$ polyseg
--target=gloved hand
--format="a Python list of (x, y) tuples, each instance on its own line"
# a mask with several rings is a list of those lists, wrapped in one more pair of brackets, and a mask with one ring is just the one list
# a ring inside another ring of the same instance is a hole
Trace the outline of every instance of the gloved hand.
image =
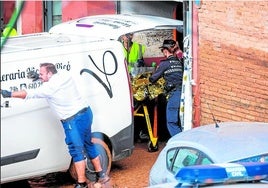
[(144, 67), (145, 65), (144, 59), (138, 59), (137, 63), (137, 67)]
[(1, 93), (4, 98), (10, 98), (12, 93), (12, 92), (5, 90), (1, 90)]
[(27, 74), (27, 78), (30, 79), (32, 79), (32, 81), (37, 81), (39, 78), (39, 74), (37, 72), (33, 71), (29, 71)]

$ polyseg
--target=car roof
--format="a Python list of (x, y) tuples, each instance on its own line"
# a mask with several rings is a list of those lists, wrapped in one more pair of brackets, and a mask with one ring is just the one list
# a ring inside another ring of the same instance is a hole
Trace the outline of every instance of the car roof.
[(218, 123), (219, 127), (218, 128), (213, 124), (202, 126), (186, 131), (180, 133), (174, 136), (168, 141), (167, 146), (169, 148), (182, 146), (189, 147), (193, 147), (198, 149), (202, 151), (208, 155), (212, 159), (214, 163), (226, 162), (230, 162), (245, 158), (251, 157), (260, 154), (268, 153), (268, 123), (254, 122), (226, 122), (222, 123)]
[(77, 35), (84, 36), (91, 36), (108, 39), (114, 40), (118, 40), (120, 36), (124, 34), (137, 32), (142, 31), (160, 29), (178, 29), (183, 25), (183, 21), (167, 18), (155, 16), (146, 15), (130, 14), (109, 14), (105, 15), (98, 15), (85, 17), (59, 24), (53, 27), (48, 31), (51, 33), (61, 33)]

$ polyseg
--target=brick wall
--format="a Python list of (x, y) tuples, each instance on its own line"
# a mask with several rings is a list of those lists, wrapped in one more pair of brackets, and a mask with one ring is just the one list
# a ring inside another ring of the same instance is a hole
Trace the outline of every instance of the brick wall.
[(201, 125), (213, 122), (211, 112), (212, 111), (216, 119), (220, 121), (261, 121), (268, 122), (268, 3), (264, 1), (202, 1), (200, 8), (198, 9), (199, 25), (199, 46), (198, 59), (200, 79), (201, 117)]

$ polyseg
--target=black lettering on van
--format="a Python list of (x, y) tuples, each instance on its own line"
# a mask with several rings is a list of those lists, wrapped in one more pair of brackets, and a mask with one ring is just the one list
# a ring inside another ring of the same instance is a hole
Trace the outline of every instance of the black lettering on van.
[(25, 74), (24, 70), (22, 73), (19, 69), (17, 72), (6, 74), (1, 75), (1, 82), (12, 80), (20, 79), (25, 78)]
[(68, 60), (68, 64), (58, 63), (55, 64), (55, 66), (57, 69), (61, 69), (64, 70), (64, 69), (68, 71), (70, 71), (71, 67), (71, 64), (70, 66), (69, 62)]
[[(102, 69), (99, 67), (97, 65), (90, 55), (88, 55), (89, 58), (93, 64), (98, 70), (101, 73), (105, 75), (106, 80), (107, 84), (102, 80), (101, 79), (98, 75), (91, 70), (87, 69), (83, 69), (80, 71), (80, 75), (84, 74), (82, 73), (87, 73), (93, 76), (105, 89), (110, 98), (114, 97), (113, 96), (112, 88), (110, 82), (108, 78), (108, 76), (112, 76), (113, 75), (117, 72), (118, 64), (116, 57), (112, 51), (105, 51), (103, 55), (103, 69)], [(105, 65), (109, 63), (114, 63), (114, 70), (112, 72), (108, 73), (105, 68)], [(113, 59), (113, 62), (105, 62), (105, 55), (106, 55), (108, 54), (112, 55)]]
[(1, 82), (12, 80), (22, 79), (26, 78), (26, 74), (30, 71), (34, 71), (38, 72), (38, 69), (36, 69), (33, 67), (29, 67), (25, 70), (27, 71), (22, 71), (18, 69), (17, 72), (10, 73), (1, 75)]
[(27, 87), (26, 83), (22, 83), (21, 85), (20, 83), (20, 90), (26, 90), (27, 88)]
[(12, 92), (17, 91), (18, 91), (18, 87), (16, 86), (11, 86), (9, 90)]

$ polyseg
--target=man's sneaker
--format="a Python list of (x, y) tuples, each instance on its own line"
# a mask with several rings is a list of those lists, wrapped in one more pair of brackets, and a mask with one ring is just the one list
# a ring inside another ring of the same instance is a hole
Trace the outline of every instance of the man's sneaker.
[(97, 178), (97, 182), (103, 184), (104, 184), (110, 180), (110, 178), (107, 174), (106, 176), (106, 173), (102, 173), (102, 175), (98, 177)]
[(77, 183), (74, 188), (88, 188), (88, 187), (86, 182), (82, 183)]

